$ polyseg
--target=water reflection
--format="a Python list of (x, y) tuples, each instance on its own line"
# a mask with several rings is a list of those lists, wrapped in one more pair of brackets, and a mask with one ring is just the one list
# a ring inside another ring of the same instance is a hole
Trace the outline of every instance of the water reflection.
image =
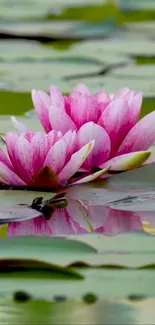
[(18, 222), (13, 222), (8, 225), (8, 236), (40, 235), (53, 236), (61, 236), (74, 234), (95, 232), (105, 234), (111, 235), (115, 235), (121, 233), (133, 231), (143, 231), (143, 221), (149, 222), (153, 228), (155, 225), (155, 212), (139, 211), (141, 212), (125, 211), (116, 209), (116, 210), (107, 205), (93, 205), (90, 201), (73, 200), (69, 200), (66, 208), (56, 210), (49, 220), (46, 220), (44, 216), (39, 217), (29, 220)]

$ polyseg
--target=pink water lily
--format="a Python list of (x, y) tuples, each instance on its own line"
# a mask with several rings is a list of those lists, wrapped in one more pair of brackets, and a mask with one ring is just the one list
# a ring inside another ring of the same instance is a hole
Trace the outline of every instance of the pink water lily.
[[(0, 183), (18, 186), (22, 186), (26, 185), (38, 188), (39, 187), (45, 188), (54, 187), (61, 185), (66, 185), (79, 169), (93, 148), (94, 144), (94, 140), (77, 149), (77, 135), (75, 131), (69, 131), (63, 135), (59, 132), (53, 130), (47, 134), (39, 132), (35, 133), (29, 132), (25, 133), (7, 132), (5, 138), (8, 155), (6, 155), (0, 147)], [(87, 176), (87, 181), (90, 181), (98, 177), (98, 171), (97, 173)], [(82, 179), (85, 183), (85, 178)], [(104, 169), (101, 173), (104, 173)]]
[(149, 159), (151, 152), (147, 151), (155, 141), (155, 111), (149, 114), (138, 122), (142, 104), (142, 94), (133, 91), (127, 88), (123, 88), (115, 94), (111, 95), (105, 91), (96, 93), (94, 96), (85, 84), (78, 84), (69, 96), (63, 96), (59, 89), (55, 86), (51, 86), (50, 90), (50, 94), (40, 91), (32, 90), (32, 98), (35, 109), (44, 128), (47, 133), (52, 130), (61, 131), (63, 135), (70, 130), (77, 132), (78, 144), (78, 149), (95, 138), (95, 145), (91, 153), (82, 165), (83, 170), (87, 171), (96, 168), (104, 168), (110, 166), (113, 171), (122, 171), (137, 168), (146, 162), (151, 163), (155, 161), (154, 157)]

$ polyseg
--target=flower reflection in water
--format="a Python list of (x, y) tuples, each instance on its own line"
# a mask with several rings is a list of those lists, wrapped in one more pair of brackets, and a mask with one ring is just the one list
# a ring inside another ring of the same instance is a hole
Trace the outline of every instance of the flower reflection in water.
[(68, 202), (67, 208), (59, 209), (55, 211), (50, 220), (46, 220), (44, 216), (38, 217), (34, 219), (22, 221), (23, 222), (13, 222), (8, 225), (8, 236), (22, 236), (26, 235), (53, 236), (60, 236), (94, 232), (99, 233), (111, 235), (133, 231), (143, 231), (143, 225), (142, 221), (146, 221), (152, 223), (152, 227), (155, 225), (154, 218), (154, 212), (135, 212), (129, 211), (115, 210), (107, 206), (102, 205), (98, 206), (92, 205), (90, 201), (70, 200)]

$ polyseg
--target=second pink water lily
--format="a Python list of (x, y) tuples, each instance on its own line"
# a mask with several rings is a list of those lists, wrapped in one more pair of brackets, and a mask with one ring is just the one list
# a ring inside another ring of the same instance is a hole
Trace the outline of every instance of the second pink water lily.
[(133, 91), (127, 88), (122, 89), (113, 96), (104, 91), (96, 94), (92, 94), (88, 87), (84, 84), (80, 84), (67, 96), (63, 96), (59, 89), (55, 86), (50, 87), (50, 94), (40, 91), (32, 90), (32, 98), (35, 109), (45, 130), (47, 133), (52, 130), (61, 131), (64, 135), (68, 130), (76, 131), (78, 140), (77, 147), (79, 148), (95, 138), (95, 145), (91, 153), (82, 165), (83, 170), (91, 170), (95, 168), (100, 168), (111, 167), (111, 170), (120, 171), (136, 168), (143, 164), (145, 161), (152, 162), (154, 157), (149, 159), (151, 153), (147, 151), (155, 141), (155, 111), (149, 114), (138, 122), (142, 104), (142, 94)]

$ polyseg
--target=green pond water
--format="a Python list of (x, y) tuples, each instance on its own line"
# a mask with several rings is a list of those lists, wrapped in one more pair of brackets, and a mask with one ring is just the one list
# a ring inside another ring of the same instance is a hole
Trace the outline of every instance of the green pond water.
[[(54, 193), (5, 189), (0, 190), (0, 305), (0, 324), (155, 324), (155, 289), (153, 284), (155, 280), (155, 164), (114, 176), (107, 180), (65, 188), (67, 205), (62, 209), (58, 208), (49, 220), (30, 208), (35, 197), (43, 196), (45, 201), (54, 197)], [(122, 0), (118, 1), (94, 0), (43, 0), (0, 0), (0, 133), (13, 129), (10, 117), (14, 115), (30, 129), (39, 132), (42, 128), (34, 113), (30, 93), (32, 88), (48, 91), (50, 84), (56, 84), (64, 94), (68, 94), (75, 85), (80, 82), (86, 83), (94, 93), (104, 89), (112, 93), (123, 87), (128, 87), (137, 91), (143, 91), (144, 97), (141, 118), (155, 109), (155, 0)], [(24, 204), (17, 209), (17, 204)]]

